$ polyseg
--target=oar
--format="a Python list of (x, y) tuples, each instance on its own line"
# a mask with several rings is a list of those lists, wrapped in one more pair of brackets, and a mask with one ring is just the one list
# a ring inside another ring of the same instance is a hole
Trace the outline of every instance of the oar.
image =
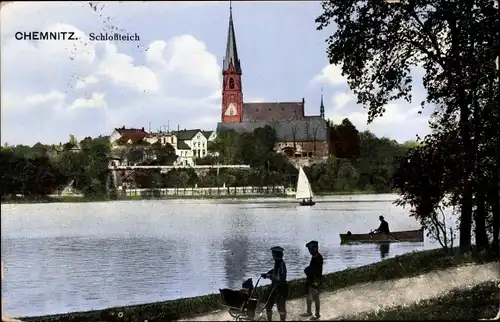
[[(388, 237), (399, 242), (401, 242), (401, 240), (389, 234), (386, 234)], [(373, 234), (373, 230), (370, 230), (370, 231), (369, 235), (372, 236)]]
[(401, 240), (389, 234), (387, 236), (399, 242), (401, 242)]

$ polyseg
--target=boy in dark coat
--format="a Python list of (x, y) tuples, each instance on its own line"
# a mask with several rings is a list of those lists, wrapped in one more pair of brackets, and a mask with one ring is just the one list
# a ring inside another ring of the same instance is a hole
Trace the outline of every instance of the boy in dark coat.
[[(319, 290), (321, 283), (323, 268), (323, 258), (319, 251), (319, 246), (317, 241), (311, 241), (305, 245), (312, 256), (309, 266), (305, 268), (304, 272), (306, 275), (306, 286), (307, 296), (306, 300), (307, 306), (307, 312), (300, 316), (307, 317), (311, 317), (311, 320), (318, 320), (320, 317), (320, 309)], [(315, 302), (315, 314), (313, 317), (311, 307), (313, 302)]]
[(271, 248), (273, 259), (276, 261), (273, 269), (266, 273), (261, 274), (262, 278), (270, 278), (272, 283), (271, 293), (270, 293), (266, 307), (267, 320), (272, 322), (272, 308), (276, 303), (280, 318), (281, 321), (286, 321), (286, 300), (288, 296), (287, 272), (285, 263), (283, 260), (283, 254), (284, 248), (278, 246)]

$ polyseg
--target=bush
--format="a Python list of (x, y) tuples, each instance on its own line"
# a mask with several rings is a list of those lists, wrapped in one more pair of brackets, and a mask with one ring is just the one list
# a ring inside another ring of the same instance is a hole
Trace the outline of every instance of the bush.
[[(487, 253), (477, 253), (458, 254), (458, 249), (454, 249), (453, 255), (446, 254), (441, 249), (418, 252), (414, 252), (365, 266), (345, 270), (323, 275), (323, 291), (331, 291), (362, 283), (416, 276), (435, 270), (444, 269), (471, 262), (483, 263), (493, 260)], [(181, 299), (163, 302), (114, 308), (103, 310), (38, 317), (21, 318), (25, 321), (47, 321), (56, 322), (84, 321), (88, 322), (97, 321), (118, 321), (117, 315), (122, 312), (123, 316), (119, 321), (156, 321), (164, 321), (180, 319), (211, 312), (221, 308), (220, 294), (212, 294), (198, 297)], [(302, 297), (305, 293), (305, 278), (289, 281), (289, 299)], [(261, 303), (266, 301), (270, 286), (266, 285), (256, 289), (255, 293)]]
[(436, 298), (422, 301), (408, 306), (400, 306), (386, 309), (376, 312), (375, 311), (343, 317), (342, 319), (355, 320), (477, 320), (481, 318), (491, 318), (497, 315), (500, 299), (500, 290), (495, 282), (486, 282), (478, 285), (470, 289), (455, 289)]

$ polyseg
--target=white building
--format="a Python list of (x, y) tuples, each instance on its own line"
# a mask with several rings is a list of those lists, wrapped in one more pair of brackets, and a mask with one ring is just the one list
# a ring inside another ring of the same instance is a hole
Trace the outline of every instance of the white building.
[(176, 163), (180, 165), (196, 165), (196, 159), (205, 157), (209, 154), (208, 149), (208, 143), (214, 141), (216, 137), (216, 131), (203, 131), (199, 129), (187, 130), (182, 130), (170, 132), (164, 132), (148, 133), (141, 129), (127, 129), (123, 127), (115, 130), (110, 137), (111, 144), (117, 147), (138, 144), (143, 141), (152, 144), (159, 142), (163, 145), (169, 144), (174, 148), (175, 152), (178, 157)]

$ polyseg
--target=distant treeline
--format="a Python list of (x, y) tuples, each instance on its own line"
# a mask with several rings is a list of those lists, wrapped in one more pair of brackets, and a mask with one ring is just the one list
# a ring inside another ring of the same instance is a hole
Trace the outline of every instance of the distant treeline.
[[(12, 146), (4, 145), (0, 151), (2, 173), (1, 192), (3, 198), (19, 195), (29, 198), (38, 198), (59, 192), (72, 180), (74, 189), (89, 197), (101, 197), (109, 194), (108, 158), (112, 151), (108, 137), (86, 138), (78, 143), (72, 135), (67, 143), (56, 146), (49, 146), (38, 143), (30, 147), (23, 145)], [(196, 160), (196, 164), (248, 164), (252, 169), (222, 169), (218, 172), (214, 170), (203, 176), (199, 176), (191, 169), (173, 170), (164, 175), (158, 170), (136, 171), (133, 178), (138, 188), (187, 187), (239, 186), (270, 186), (274, 185), (295, 186), (298, 172), (285, 155), (275, 152), (274, 148), (277, 142), (276, 134), (271, 127), (257, 128), (253, 133), (242, 134), (231, 132), (222, 134), (210, 145), (211, 155)], [(379, 192), (392, 191), (391, 178), (396, 169), (397, 158), (402, 156), (414, 142), (399, 144), (395, 141), (387, 138), (378, 138), (368, 131), (359, 133), (347, 118), (339, 125), (330, 124), (331, 153), (326, 161), (304, 168), (315, 192), (351, 192), (356, 191)], [(173, 164), (176, 160), (175, 150), (169, 145), (162, 146), (158, 144), (143, 145), (131, 146), (112, 152), (134, 164)]]

